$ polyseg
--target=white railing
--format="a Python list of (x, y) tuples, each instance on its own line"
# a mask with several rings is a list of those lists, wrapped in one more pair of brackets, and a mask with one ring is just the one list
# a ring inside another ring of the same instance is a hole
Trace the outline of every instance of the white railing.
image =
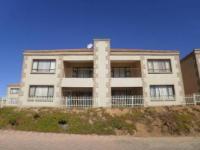
[(28, 102), (53, 102), (54, 97), (29, 97), (28, 100)]
[(133, 107), (140, 106), (144, 106), (144, 101), (143, 96), (138, 95), (136, 96), (112, 96), (112, 107)]
[(151, 101), (175, 101), (175, 99), (176, 101), (175, 96), (161, 96), (159, 97), (151, 97)]
[(0, 108), (5, 107), (3, 106), (7, 106), (6, 105), (7, 98), (5, 97), (0, 97)]
[(185, 104), (188, 105), (200, 105), (200, 94), (192, 94), (194, 95), (189, 95), (185, 96)]
[(92, 96), (69, 96), (65, 98), (66, 102), (66, 106), (69, 108), (77, 107), (80, 108), (84, 108), (93, 107), (93, 101)]

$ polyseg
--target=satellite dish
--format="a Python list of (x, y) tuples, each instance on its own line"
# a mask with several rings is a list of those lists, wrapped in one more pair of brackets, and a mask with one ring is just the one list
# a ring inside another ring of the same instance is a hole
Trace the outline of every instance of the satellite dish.
[(91, 49), (93, 46), (92, 42), (91, 44), (90, 42), (87, 46), (88, 49)]

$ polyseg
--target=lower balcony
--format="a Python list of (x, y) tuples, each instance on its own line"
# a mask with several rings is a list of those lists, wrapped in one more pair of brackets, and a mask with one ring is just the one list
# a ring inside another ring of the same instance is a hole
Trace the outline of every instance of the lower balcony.
[(135, 87), (131, 88), (112, 88), (112, 99), (111, 101), (112, 107), (139, 107), (144, 106), (144, 102), (142, 89), (141, 87)]
[(62, 91), (63, 98), (64, 100), (64, 104), (67, 106), (65, 107), (72, 108), (86, 108), (93, 107), (93, 103), (92, 88), (63, 88)]

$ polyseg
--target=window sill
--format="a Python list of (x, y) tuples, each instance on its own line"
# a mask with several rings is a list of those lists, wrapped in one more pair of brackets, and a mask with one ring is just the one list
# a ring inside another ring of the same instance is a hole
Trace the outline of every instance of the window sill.
[(31, 74), (55, 74), (55, 71), (54, 73), (46, 72), (48, 73), (42, 72), (31, 72)]
[(148, 74), (173, 74), (172, 72), (166, 73), (168, 72), (157, 72), (159, 73), (155, 72), (148, 72)]

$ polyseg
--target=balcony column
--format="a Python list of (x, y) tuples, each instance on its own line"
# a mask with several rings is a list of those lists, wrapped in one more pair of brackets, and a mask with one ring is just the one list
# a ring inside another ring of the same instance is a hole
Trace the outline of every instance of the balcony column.
[(93, 85), (94, 83), (93, 89), (93, 93), (94, 107), (111, 107), (111, 94), (110, 75), (110, 40), (106, 39), (95, 39), (94, 42), (94, 80)]

